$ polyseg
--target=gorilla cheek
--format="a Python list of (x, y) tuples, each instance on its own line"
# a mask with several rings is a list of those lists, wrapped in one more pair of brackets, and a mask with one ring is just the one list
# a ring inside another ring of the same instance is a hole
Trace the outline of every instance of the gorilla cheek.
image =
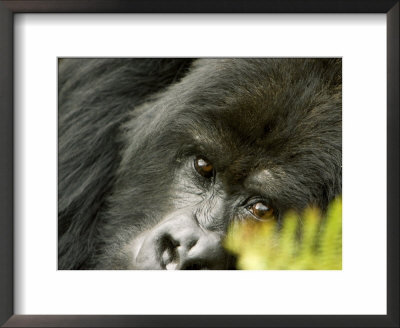
[(179, 211), (168, 216), (156, 226), (150, 230), (146, 231), (133, 240), (129, 245), (129, 251), (132, 255), (131, 269), (154, 269), (169, 270), (178, 269), (182, 270), (201, 269), (220, 269), (224, 268), (226, 257), (221, 245), (221, 236), (214, 232), (205, 230), (198, 224), (190, 213)]

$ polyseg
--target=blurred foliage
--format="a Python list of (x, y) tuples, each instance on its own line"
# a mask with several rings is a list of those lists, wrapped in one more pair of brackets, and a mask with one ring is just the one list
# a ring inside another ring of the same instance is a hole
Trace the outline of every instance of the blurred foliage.
[(341, 198), (337, 198), (330, 205), (324, 216), (317, 208), (308, 208), (300, 215), (293, 212), (288, 213), (283, 219), (283, 224), (279, 225), (275, 220), (265, 221), (246, 220), (231, 225), (224, 243), (225, 248), (236, 256), (238, 269), (247, 270), (342, 270), (342, 203)]

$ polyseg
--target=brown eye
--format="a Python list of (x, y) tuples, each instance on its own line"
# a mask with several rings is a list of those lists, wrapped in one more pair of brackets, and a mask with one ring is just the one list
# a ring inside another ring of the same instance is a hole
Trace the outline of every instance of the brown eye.
[(249, 211), (253, 214), (259, 219), (261, 220), (265, 220), (272, 219), (273, 217), (274, 212), (272, 208), (268, 206), (261, 202), (257, 202), (249, 208)]
[(197, 157), (194, 162), (194, 165), (197, 172), (204, 177), (209, 178), (211, 178), (214, 174), (214, 168), (210, 161), (203, 157)]

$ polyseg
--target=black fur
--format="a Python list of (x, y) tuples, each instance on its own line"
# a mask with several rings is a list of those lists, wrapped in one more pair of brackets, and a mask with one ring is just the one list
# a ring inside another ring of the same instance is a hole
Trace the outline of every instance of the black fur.
[[(151, 229), (168, 213), (190, 201), (190, 195), (201, 190), (213, 193), (210, 201), (200, 210), (212, 212), (218, 203), (220, 210), (217, 218), (210, 214), (209, 229), (223, 234), (231, 221), (243, 216), (243, 208), (249, 198), (260, 197), (269, 201), (280, 214), (289, 209), (300, 210), (311, 203), (325, 209), (330, 200), (341, 192), (341, 59), (63, 59), (59, 65), (59, 167), (58, 171), (59, 203), (59, 269), (126, 269), (130, 258), (125, 246), (141, 232)], [(211, 186), (192, 175), (187, 163), (196, 155), (203, 155), (212, 161), (216, 171), (216, 182)], [(266, 169), (265, 175), (253, 175)], [(191, 185), (199, 185), (194, 193)]]

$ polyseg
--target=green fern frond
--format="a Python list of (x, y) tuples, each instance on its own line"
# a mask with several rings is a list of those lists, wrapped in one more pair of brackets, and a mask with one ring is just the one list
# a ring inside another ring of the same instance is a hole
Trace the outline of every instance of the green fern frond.
[(342, 266), (342, 203), (341, 198), (337, 198), (330, 205), (325, 215), (315, 208), (307, 208), (300, 216), (292, 211), (283, 218), (283, 226), (279, 227), (275, 221), (260, 222), (248, 221), (233, 224), (230, 228), (224, 243), (225, 248), (238, 258), (237, 268), (247, 270), (341, 270)]

